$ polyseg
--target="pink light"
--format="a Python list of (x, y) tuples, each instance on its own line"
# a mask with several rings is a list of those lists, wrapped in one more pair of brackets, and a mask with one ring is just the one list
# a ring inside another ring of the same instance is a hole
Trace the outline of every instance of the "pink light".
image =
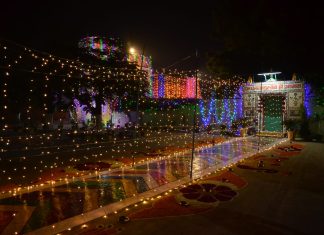
[(189, 77), (187, 77), (186, 90), (186, 97), (189, 98), (195, 98), (195, 78)]

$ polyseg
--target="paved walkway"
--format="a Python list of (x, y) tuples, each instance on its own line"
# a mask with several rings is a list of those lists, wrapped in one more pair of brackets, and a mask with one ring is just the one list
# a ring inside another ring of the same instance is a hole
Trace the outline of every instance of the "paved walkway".
[[(175, 146), (186, 146), (186, 142), (191, 143), (192, 133), (167, 133), (163, 132), (155, 135), (133, 139), (120, 140), (116, 139), (103, 140), (95, 135), (91, 136), (86, 140), (78, 140), (77, 138), (73, 144), (65, 144), (64, 140), (60, 140), (60, 142), (55, 144), (51, 143), (52, 139), (44, 141), (32, 136), (28, 137), (28, 142), (31, 138), (35, 143), (31, 146), (27, 145), (22, 149), (15, 149), (14, 144), (10, 146), (11, 150), (3, 153), (0, 150), (0, 194), (6, 193), (9, 189), (28, 186), (43, 183), (50, 180), (54, 181), (60, 178), (66, 178), (66, 174), (74, 174), (76, 165), (86, 164), (90, 162), (109, 162), (113, 167), (117, 166), (119, 168), (123, 160), (130, 159), (134, 156), (135, 161), (143, 156), (150, 157), (154, 156), (153, 151), (158, 151), (163, 150), (167, 147), (171, 148)], [(221, 139), (216, 136), (205, 133), (198, 133), (196, 137), (196, 142), (207, 142), (214, 139)], [(64, 169), (66, 173), (58, 172), (57, 169)], [(22, 139), (20, 144), (24, 144), (25, 139)]]
[[(111, 216), (107, 218), (99, 218), (87, 223), (83, 226), (78, 226), (60, 233), (65, 235), (78, 234), (86, 235), (95, 234), (143, 235), (150, 234), (160, 235), (169, 234), (189, 235), (204, 234), (241, 235), (259, 234), (268, 235), (315, 235), (322, 234), (324, 230), (324, 191), (322, 186), (324, 181), (324, 147), (324, 143), (300, 142), (287, 143), (247, 159), (234, 166), (231, 171), (222, 171), (208, 176), (184, 188), (180, 187), (167, 195), (150, 203), (136, 207), (129, 207), (129, 211), (122, 211), (115, 216)], [(131, 218), (131, 222), (123, 224), (118, 222), (119, 215), (126, 215)], [(189, 202), (189, 207), (179, 206), (179, 200), (185, 200)], [(256, 167), (260, 161), (264, 163), (263, 167)], [(203, 187), (206, 191), (200, 191)]]
[[(56, 234), (75, 226), (79, 225), (122, 209), (146, 199), (154, 197), (164, 192), (184, 184), (190, 182), (189, 176), (190, 162), (191, 153), (166, 158), (137, 165), (134, 169), (126, 168), (122, 170), (118, 170), (101, 173), (94, 177), (92, 176), (87, 177), (82, 180), (77, 180), (64, 184), (27, 193), (23, 193), (14, 197), (4, 198), (0, 201), (0, 205), (14, 205), (24, 207), (29, 206), (33, 211), (25, 214), (24, 220), (10, 222), (3, 232), (10, 234), (17, 232), (27, 233), (32, 230), (31, 234)], [(195, 154), (193, 177), (196, 179), (236, 163), (244, 158), (248, 157), (256, 153), (268, 149), (284, 140), (280, 139), (251, 137), (247, 138), (239, 138), (208, 148), (202, 149)], [(11, 225), (15, 222), (15, 226)]]

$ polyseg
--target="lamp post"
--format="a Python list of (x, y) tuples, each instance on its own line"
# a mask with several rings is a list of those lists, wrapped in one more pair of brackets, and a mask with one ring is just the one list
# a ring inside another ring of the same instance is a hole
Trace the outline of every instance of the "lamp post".
[[(139, 81), (137, 85), (137, 89), (136, 90), (137, 92), (136, 105), (137, 123), (135, 127), (135, 134), (136, 148), (138, 151), (138, 141), (137, 139), (139, 126), (140, 122), (139, 105), (139, 97), (140, 83), (141, 82)], [(142, 51), (141, 55), (140, 72), (141, 74), (142, 72), (142, 71), (144, 55), (145, 46), (144, 45)], [(135, 55), (136, 51), (134, 48), (130, 48), (130, 53)], [(132, 161), (132, 165), (134, 168), (135, 162), (135, 157), (133, 153)], [(140, 80), (143, 79), (140, 76)]]
[[(195, 145), (195, 139), (196, 121), (197, 106), (197, 102), (198, 94), (197, 96), (198, 90), (198, 79), (197, 68), (195, 71), (195, 102), (193, 118), (193, 124), (192, 141), (192, 152), (191, 157), (190, 174), (190, 179), (194, 178), (193, 177), (193, 163), (194, 159)], [(196, 60), (198, 57), (198, 52), (196, 49)]]

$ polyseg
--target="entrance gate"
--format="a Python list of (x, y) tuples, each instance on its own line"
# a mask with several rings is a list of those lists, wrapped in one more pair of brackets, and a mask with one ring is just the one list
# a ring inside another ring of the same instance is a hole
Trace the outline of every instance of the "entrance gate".
[(264, 131), (275, 132), (281, 132), (282, 130), (282, 119), (283, 115), (282, 104), (282, 97), (280, 96), (266, 96), (265, 100), (264, 101)]
[[(261, 82), (253, 83), (252, 80), (243, 85), (243, 108), (244, 116), (255, 121), (255, 127), (261, 132), (284, 132), (285, 130), (282, 125), (282, 122), (287, 119), (300, 119), (300, 107), (304, 104), (305, 92), (304, 82), (295, 80), (287, 81), (277, 81), (272, 78), (266, 80), (266, 82)], [(274, 73), (266, 73), (265, 76), (276, 74)]]

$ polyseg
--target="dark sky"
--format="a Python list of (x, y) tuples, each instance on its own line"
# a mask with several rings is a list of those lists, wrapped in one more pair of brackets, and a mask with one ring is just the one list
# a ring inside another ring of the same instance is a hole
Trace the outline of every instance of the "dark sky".
[(153, 62), (156, 67), (165, 67), (189, 55), (194, 54), (196, 49), (202, 54), (214, 45), (210, 40), (212, 24), (212, 10), (214, 3), (197, 4), (197, 0), (193, 3), (177, 4), (166, 2), (162, 4), (155, 3), (139, 5), (134, 3), (130, 4), (125, 1), (118, 1), (122, 4), (113, 4), (109, 1), (67, 1), (7, 1), (1, 4), (0, 16), (1, 26), (1, 38), (12, 40), (21, 44), (62, 56), (66, 56), (71, 47), (77, 47), (77, 42), (81, 37), (94, 35), (118, 37), (140, 50), (145, 46), (145, 53), (153, 56)]
[[(202, 1), (194, 0), (191, 4), (188, 0), (181, 3), (177, 1), (165, 1), (145, 3), (140, 4), (139, 1), (100, 1), (82, 0), (22, 1), (13, 0), (1, 2), (0, 13), (0, 37), (40, 50), (49, 52), (55, 55), (71, 58), (76, 49), (79, 39), (85, 36), (93, 36), (118, 37), (136, 48), (140, 51), (145, 45), (145, 54), (153, 56), (153, 64), (155, 68), (166, 67), (190, 55), (194, 55), (196, 48), (201, 56), (208, 51), (220, 51), (217, 39), (211, 40), (214, 23), (212, 15), (218, 16), (217, 21), (220, 25), (227, 22), (226, 27), (220, 35), (223, 41), (227, 39), (227, 49), (231, 50), (231, 40), (234, 39), (236, 46), (242, 41), (243, 45), (238, 52), (247, 51), (252, 58), (257, 58), (254, 53), (258, 41), (260, 50), (266, 49), (270, 52), (274, 51), (278, 56), (269, 59), (262, 71), (276, 64), (277, 60), (283, 61), (278, 68), (292, 68), (295, 72), (300, 68), (305, 67), (322, 71), (323, 47), (324, 43), (323, 32), (324, 16), (322, 4), (314, 4), (315, 1), (271, 0), (227, 0)], [(239, 55), (237, 61), (242, 68), (247, 68), (241, 60), (251, 64), (257, 64)], [(193, 57), (176, 65), (177, 68), (186, 67), (194, 62)], [(263, 8), (258, 8), (259, 4), (265, 3)], [(253, 72), (259, 69), (246, 69)], [(229, 2), (229, 7), (223, 7)], [(267, 49), (265, 43), (270, 43)], [(234, 59), (228, 62), (235, 63)], [(270, 28), (264, 27), (272, 24)]]

